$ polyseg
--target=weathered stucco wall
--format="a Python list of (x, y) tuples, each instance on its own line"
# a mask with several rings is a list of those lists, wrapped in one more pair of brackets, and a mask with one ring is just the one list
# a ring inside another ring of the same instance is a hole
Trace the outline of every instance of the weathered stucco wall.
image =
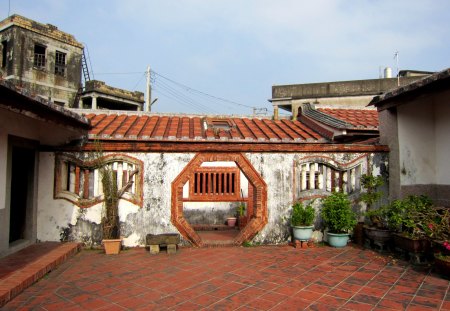
[(425, 104), (427, 103), (422, 100), (398, 107), (398, 124), (400, 148), (400, 180), (402, 185), (425, 184), (432, 184), (436, 183), (436, 167), (435, 165), (436, 149), (434, 119), (433, 105)]
[[(194, 153), (130, 153), (129, 155), (144, 162), (143, 206), (139, 207), (124, 200), (120, 200), (120, 217), (122, 224), (121, 232), (124, 238), (124, 245), (129, 246), (144, 245), (146, 234), (178, 232), (171, 222), (171, 183), (195, 155)], [(82, 210), (68, 201), (60, 199), (53, 200), (53, 179), (55, 158), (53, 153), (42, 153), (40, 164), (38, 223), (38, 240), (60, 240), (60, 237), (82, 241), (88, 244), (98, 244), (100, 240), (101, 203)], [(267, 204), (268, 208), (268, 223), (257, 235), (253, 241), (267, 244), (286, 243), (289, 236), (288, 218), (290, 214), (294, 191), (293, 172), (294, 161), (315, 155), (307, 154), (259, 153), (246, 153), (245, 155), (267, 184), (268, 190)], [(362, 163), (363, 173), (367, 171), (367, 158), (362, 154), (324, 154), (316, 153), (316, 157), (328, 157), (340, 163), (350, 163), (356, 159)], [(386, 173), (386, 154), (372, 156), (374, 163), (372, 171)], [(359, 209), (359, 205), (354, 208)]]

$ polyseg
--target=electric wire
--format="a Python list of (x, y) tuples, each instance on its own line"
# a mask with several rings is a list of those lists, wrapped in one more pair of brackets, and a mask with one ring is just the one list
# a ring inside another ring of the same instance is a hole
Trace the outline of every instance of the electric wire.
[[(212, 113), (221, 114), (216, 109), (212, 108), (213, 104), (229, 110), (233, 110), (232, 105), (253, 109), (253, 112), (259, 108), (239, 103), (198, 90), (176, 81), (152, 70), (150, 72), (150, 79), (152, 83), (152, 89), (156, 92), (170, 99), (201, 113)], [(141, 74), (137, 82), (134, 87), (134, 89), (141, 83), (142, 79), (146, 76), (146, 72), (137, 71), (135, 72), (104, 72), (96, 73), (96, 75), (132, 75)]]
[(178, 85), (186, 90), (186, 91), (191, 92), (195, 92), (214, 99), (232, 104), (244, 107), (253, 109), (255, 107), (239, 103), (226, 99), (216, 96), (197, 90), (190, 87), (181, 83), (175, 81), (156, 72), (152, 70), (151, 71), (152, 73), (160, 77), (177, 85)]
[(215, 111), (215, 110), (208, 105), (203, 105), (203, 104), (199, 102), (180, 92), (166, 83), (155, 79), (155, 85), (159, 85), (164, 87), (167, 90), (175, 94), (180, 98), (193, 105), (201, 109)]

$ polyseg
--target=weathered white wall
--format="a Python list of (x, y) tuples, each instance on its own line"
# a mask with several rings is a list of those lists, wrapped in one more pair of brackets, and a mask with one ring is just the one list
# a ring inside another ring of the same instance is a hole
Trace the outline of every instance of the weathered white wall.
[(436, 184), (436, 147), (433, 104), (428, 101), (418, 100), (406, 105), (402, 105), (397, 108), (399, 152), (400, 170), (400, 179), (401, 185), (428, 184)]
[[(177, 232), (177, 230), (171, 223), (171, 183), (195, 155), (194, 153), (169, 153), (165, 154), (151, 153), (133, 153), (129, 156), (142, 160), (144, 164), (143, 203), (142, 208), (123, 200), (120, 201), (120, 217), (122, 224), (121, 232), (126, 246), (145, 245), (145, 235), (149, 233), (155, 234)], [(63, 199), (53, 200), (54, 161), (53, 153), (42, 153), (40, 164), (38, 227), (38, 239), (58, 241), (61, 233), (70, 231), (69, 238), (94, 244), (99, 242), (100, 234), (101, 204), (85, 209), (81, 209)], [(260, 233), (255, 237), (254, 241), (269, 244), (284, 243), (288, 240), (289, 234), (288, 218), (291, 212), (293, 196), (293, 161), (312, 154), (259, 153), (247, 153), (246, 156), (265, 181), (268, 188), (268, 223)], [(361, 154), (322, 154), (318, 153), (317, 156), (331, 156), (338, 162), (347, 163), (361, 156)], [(364, 170), (362, 174), (366, 172), (367, 165), (364, 159)], [(185, 206), (195, 206), (195, 203), (185, 203)], [(376, 165), (374, 170), (380, 168)]]
[(434, 103), (435, 114), (434, 115), (435, 119), (436, 145), (436, 183), (442, 185), (450, 185), (450, 167), (449, 163), (450, 147), (450, 101), (449, 97), (444, 97), (437, 99)]

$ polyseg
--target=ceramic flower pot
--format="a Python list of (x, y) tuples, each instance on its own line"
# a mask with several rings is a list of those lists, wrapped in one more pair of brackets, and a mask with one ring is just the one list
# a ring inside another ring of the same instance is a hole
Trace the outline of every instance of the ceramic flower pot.
[(345, 233), (340, 234), (336, 233), (330, 233), (328, 232), (327, 234), (328, 244), (333, 247), (339, 248), (344, 247), (347, 245), (349, 238), (349, 234)]
[(305, 241), (307, 241), (311, 239), (313, 232), (314, 226), (292, 226), (294, 240)]

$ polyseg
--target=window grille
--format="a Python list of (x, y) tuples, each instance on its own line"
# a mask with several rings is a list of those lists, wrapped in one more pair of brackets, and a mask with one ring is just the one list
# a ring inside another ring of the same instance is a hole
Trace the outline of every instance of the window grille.
[(337, 192), (342, 191), (346, 193), (352, 193), (361, 189), (360, 179), (361, 175), (361, 164), (359, 164), (350, 168), (342, 169), (324, 163), (311, 162), (307, 163), (298, 164), (298, 170), (296, 170), (297, 187), (299, 193), (307, 191)]
[(38, 68), (45, 68), (46, 62), (46, 47), (38, 44), (37, 43), (34, 47), (34, 66)]
[(205, 200), (212, 200), (239, 199), (240, 195), (240, 172), (238, 168), (209, 167), (207, 168), (198, 168), (193, 174), (190, 180), (190, 199)]
[[(101, 202), (103, 199), (103, 191), (100, 170), (91, 162), (85, 162), (61, 155), (56, 158), (55, 187), (55, 198), (61, 198), (66, 199), (77, 205), (85, 207)], [(119, 189), (123, 187), (130, 179), (130, 174), (138, 168), (139, 172), (131, 177), (133, 183), (129, 189), (125, 193), (123, 198), (136, 204), (141, 205), (142, 201), (141, 195), (142, 179), (143, 174), (142, 169), (143, 166), (141, 162), (126, 156), (121, 156), (117, 158), (111, 157), (107, 157), (105, 161), (105, 165), (109, 165), (113, 170), (116, 175), (117, 184)]]
[(56, 75), (65, 76), (66, 66), (66, 53), (60, 52), (61, 51), (56, 51), (55, 58), (55, 73)]

